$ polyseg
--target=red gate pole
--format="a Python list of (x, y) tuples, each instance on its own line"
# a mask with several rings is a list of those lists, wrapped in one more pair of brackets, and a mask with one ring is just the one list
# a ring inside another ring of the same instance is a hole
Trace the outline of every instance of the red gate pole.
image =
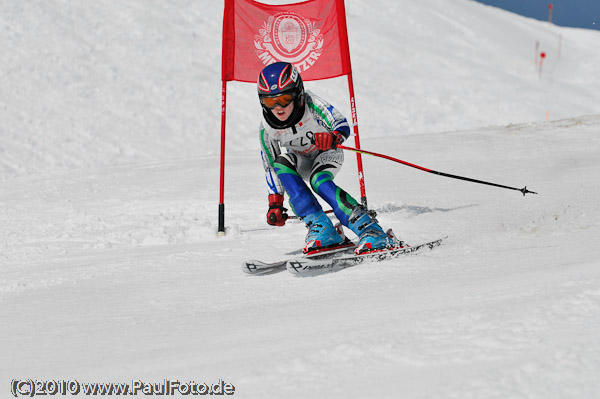
[[(353, 82), (351, 71), (348, 75), (348, 81), (350, 100), (352, 119), (353, 130), (355, 137), (355, 145), (357, 149), (360, 149), (360, 143), (358, 126), (356, 106)], [(365, 185), (364, 174), (361, 154), (357, 152), (357, 162), (361, 201), (363, 206), (367, 207), (367, 201)]]
[(224, 197), (225, 175), (225, 149), (226, 115), (226, 99), (227, 83), (224, 79), (222, 82), (222, 99), (221, 122), (221, 143), (220, 166), (220, 189), (218, 213), (218, 229), (217, 236), (225, 236), (224, 215)]

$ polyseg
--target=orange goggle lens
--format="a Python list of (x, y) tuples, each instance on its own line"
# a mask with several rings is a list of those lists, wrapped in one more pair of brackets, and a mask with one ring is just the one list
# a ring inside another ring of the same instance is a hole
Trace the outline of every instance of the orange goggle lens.
[(264, 106), (272, 110), (276, 105), (280, 105), (282, 107), (286, 107), (292, 102), (294, 98), (292, 94), (284, 94), (274, 97), (261, 97), (261, 101)]

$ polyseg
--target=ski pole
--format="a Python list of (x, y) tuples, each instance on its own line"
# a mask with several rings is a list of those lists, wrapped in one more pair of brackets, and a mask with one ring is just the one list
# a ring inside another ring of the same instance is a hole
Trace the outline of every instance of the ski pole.
[[(299, 220), (300, 218), (298, 216), (294, 215), (289, 215), (291, 216), (288, 216), (287, 220)], [(326, 214), (330, 214), (334, 212), (332, 209), (328, 209), (330, 210), (324, 210), (324, 211)]]
[(526, 186), (521, 189), (475, 179), (470, 178), (441, 172), (433, 170), (417, 165), (386, 155), (364, 150), (348, 147), (338, 144), (337, 147), (341, 149), (374, 156), (379, 157), (386, 159), (408, 166), (430, 173), (445, 177), (457, 179), (471, 182), (475, 183), (482, 184), (513, 190), (520, 191), (524, 197), (526, 193), (536, 194), (538, 193), (528, 190)]

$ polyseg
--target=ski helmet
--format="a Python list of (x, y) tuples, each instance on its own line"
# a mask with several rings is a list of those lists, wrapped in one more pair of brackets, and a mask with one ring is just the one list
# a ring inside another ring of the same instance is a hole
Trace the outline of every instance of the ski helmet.
[[(265, 119), (272, 128), (285, 128), (290, 127), (297, 123), (304, 113), (304, 89), (302, 79), (298, 71), (292, 64), (285, 62), (276, 62), (265, 67), (259, 75), (257, 86), (258, 94)], [(294, 110), (287, 120), (281, 121), (274, 116), (271, 110), (276, 104), (286, 107), (290, 100), (294, 102)], [(278, 99), (285, 94), (291, 95), (291, 99), (289, 98)], [(274, 99), (272, 102), (265, 99)]]

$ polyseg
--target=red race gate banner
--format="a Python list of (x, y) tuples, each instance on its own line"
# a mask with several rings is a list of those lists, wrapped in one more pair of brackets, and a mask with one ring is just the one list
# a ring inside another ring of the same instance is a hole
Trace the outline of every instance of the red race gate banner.
[(282, 5), (267, 5), (251, 0), (225, 0), (225, 6), (223, 28), (222, 81), (231, 81), (256, 82), (259, 72), (267, 65), (277, 61), (291, 62), (299, 71), (305, 81), (331, 78), (351, 74), (351, 69), (344, 4), (343, 0), (309, 0), (301, 3)]
[[(346, 24), (344, 0), (308, 0), (300, 3), (281, 5), (269, 5), (250, 0), (225, 0), (223, 27), (222, 60), (221, 152), (218, 235), (225, 235), (224, 212), (225, 161), (226, 87), (228, 81), (236, 81), (256, 83), (259, 73), (266, 65), (279, 61), (292, 63), (299, 71), (304, 81), (332, 78), (347, 75), (353, 128), (356, 148), (360, 149), (357, 117)], [(362, 205), (366, 207), (367, 203), (361, 154), (357, 153), (357, 163)]]

